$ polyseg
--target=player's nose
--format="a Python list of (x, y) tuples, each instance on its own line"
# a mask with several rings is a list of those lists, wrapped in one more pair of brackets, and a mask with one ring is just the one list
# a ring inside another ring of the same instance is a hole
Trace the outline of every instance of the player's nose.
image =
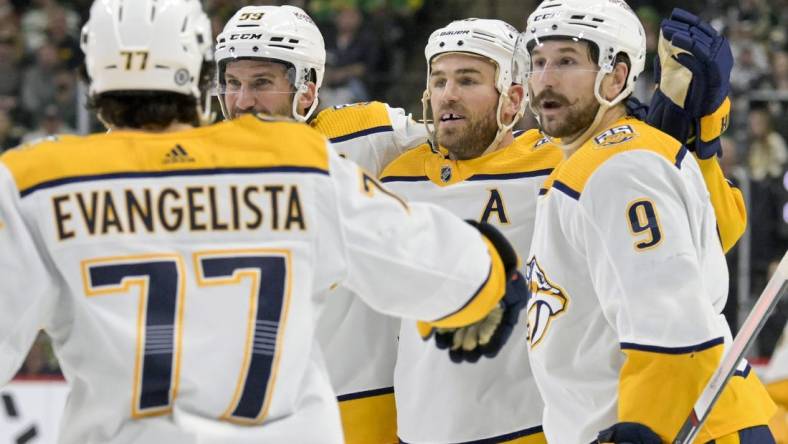
[(239, 92), (236, 104), (238, 108), (246, 110), (253, 109), (255, 105), (256, 101), (254, 94), (251, 92), (246, 90), (246, 88), (241, 88), (240, 92)]

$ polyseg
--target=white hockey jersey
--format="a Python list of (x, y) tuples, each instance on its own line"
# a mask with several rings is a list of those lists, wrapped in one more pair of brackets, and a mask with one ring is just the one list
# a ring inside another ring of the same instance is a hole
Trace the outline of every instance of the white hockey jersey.
[(342, 443), (337, 406), (314, 335), (316, 317), (327, 289), (339, 283), (365, 297), (368, 304), (392, 315), (466, 323), (482, 317), (502, 291), (504, 279), (501, 261), (477, 231), (439, 207), (405, 203), (356, 166), (338, 157), (320, 134), (299, 123), (262, 121), (252, 116), (189, 131), (159, 134), (125, 132), (70, 138), (6, 152), (0, 162), (0, 386), (14, 375), (40, 327), (50, 335), (71, 391), (62, 423), (61, 443), (130, 442), (204, 443), (257, 442)]
[[(552, 173), (540, 194), (533, 242), (526, 266), (526, 279), (530, 281), (531, 296), (528, 307), (530, 363), (546, 405), (543, 424), (548, 443), (585, 444), (595, 439), (598, 432), (622, 420), (647, 424), (666, 441), (671, 441), (717, 364), (731, 335), (721, 311), (727, 295), (727, 268), (716, 229), (714, 211), (697, 162), (677, 141), (635, 119), (624, 118), (590, 139)], [(726, 389), (696, 442), (705, 442), (757, 424), (766, 424), (774, 408), (756, 375), (744, 364)]]
[(314, 128), (329, 138), (335, 150), (342, 156), (354, 161), (371, 174), (377, 177), (389, 163), (405, 152), (426, 142), (428, 136), (425, 124), (417, 122), (401, 108), (392, 108), (384, 103), (373, 101), (338, 106), (321, 111), (310, 124)]
[[(474, 363), (452, 363), (445, 350), (437, 349), (433, 340), (425, 341), (418, 335), (413, 321), (403, 320), (394, 382), (397, 407), (398, 435), (406, 443), (455, 443), (480, 440), (542, 443), (541, 424), (542, 403), (530, 371), (526, 346), (526, 327), (524, 321), (517, 327), (504, 347), (494, 359), (483, 358)], [(513, 244), (520, 257), (525, 257), (530, 246), (537, 194), (541, 184), (563, 156), (559, 149), (545, 143), (538, 131), (530, 131), (518, 137), (507, 147), (475, 159), (459, 161), (448, 160), (445, 151), (436, 154), (426, 144), (403, 155), (386, 168), (380, 178), (385, 185), (411, 202), (434, 202), (463, 218), (489, 222), (499, 228)], [(462, 240), (447, 238), (448, 243)]]
[[(393, 387), (393, 375), (397, 351), (397, 340), (400, 326), (399, 319), (374, 311), (350, 290), (340, 286), (331, 291), (317, 327), (317, 337), (323, 351), (332, 385), (338, 396), (346, 443), (352, 444), (396, 442), (396, 417)], [(367, 102), (325, 109), (311, 122), (311, 126), (331, 139), (333, 148), (342, 156), (357, 163), (375, 177), (395, 158), (407, 150), (425, 142), (427, 134), (424, 125), (416, 122), (401, 109), (393, 108), (379, 102)]]

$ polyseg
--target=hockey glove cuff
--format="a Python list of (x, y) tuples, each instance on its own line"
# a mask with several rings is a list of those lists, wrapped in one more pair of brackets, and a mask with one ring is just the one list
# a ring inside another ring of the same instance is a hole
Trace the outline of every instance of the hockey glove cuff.
[(597, 443), (603, 443), (626, 444), (662, 444), (662, 440), (655, 432), (645, 425), (639, 423), (629, 422), (622, 422), (602, 431), (598, 434)]

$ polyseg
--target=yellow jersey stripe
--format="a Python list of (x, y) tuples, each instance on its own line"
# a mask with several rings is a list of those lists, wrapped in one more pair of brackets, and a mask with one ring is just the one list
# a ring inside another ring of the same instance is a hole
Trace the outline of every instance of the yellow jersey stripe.
[(338, 400), (345, 441), (348, 444), (385, 443), (397, 443), (396, 410), (393, 387), (379, 389), (339, 396)]
[[(626, 360), (620, 372), (618, 414), (619, 421), (629, 421), (647, 424), (667, 443), (673, 438), (686, 418), (700, 393), (720, 362), (724, 349), (722, 337), (693, 346), (677, 348), (654, 347), (628, 343), (621, 344)], [(706, 442), (725, 436), (745, 428), (766, 424), (774, 413), (774, 408), (755, 372), (745, 370), (734, 375), (724, 390), (698, 436), (697, 442)]]
[(372, 132), (393, 131), (386, 105), (380, 102), (371, 102), (348, 105), (338, 108), (328, 108), (319, 113), (310, 125), (333, 141), (339, 141), (346, 140), (355, 134), (358, 138), (365, 131), (378, 129)]
[(122, 131), (44, 142), (25, 148), (6, 152), (0, 159), (10, 170), (19, 189), (28, 194), (35, 190), (83, 180), (98, 180), (103, 178), (128, 177), (139, 173), (143, 177), (158, 177), (172, 175), (217, 174), (257, 170), (261, 171), (328, 172), (328, 152), (325, 138), (304, 124), (290, 122), (263, 122), (250, 114), (231, 121), (205, 127), (167, 133), (148, 133), (132, 131)]
[(471, 300), (466, 303), (462, 308), (451, 314), (435, 321), (428, 323), (434, 327), (445, 328), (454, 328), (466, 326), (482, 319), (489, 313), (502, 298), (505, 292), (506, 277), (504, 268), (501, 259), (492, 243), (486, 237), (482, 237), (489, 250), (491, 259), (491, 265), (490, 272), (487, 278)]
[(273, 173), (300, 173), (329, 175), (329, 171), (317, 168), (289, 166), (279, 166), (277, 167), (247, 168), (201, 169), (144, 172), (132, 171), (93, 175), (65, 177), (40, 183), (30, 187), (20, 190), (20, 196), (24, 197), (35, 192), (40, 190), (73, 183), (128, 178), (153, 178), (183, 176), (217, 175), (226, 174), (250, 174)]
[(741, 191), (727, 181), (716, 158), (712, 157), (708, 159), (702, 159), (696, 158), (708, 189), (717, 220), (718, 230), (723, 249), (726, 253), (733, 247), (745, 231), (747, 223), (747, 216), (745, 203)]
[(783, 379), (783, 380), (771, 383), (767, 385), (767, 389), (770, 395), (775, 402), (785, 407), (788, 407), (788, 379)]
[[(566, 189), (572, 190), (577, 193), (582, 193), (585, 185), (594, 172), (609, 159), (619, 153), (636, 150), (646, 150), (661, 156), (679, 168), (687, 152), (687, 148), (668, 135), (632, 117), (624, 117), (613, 124), (597, 136), (590, 139), (562, 163), (568, 167), (558, 169), (544, 184), (547, 190), (557, 181), (563, 183)], [(650, 145), (646, 146), (641, 144), (642, 139), (647, 139)], [(614, 131), (626, 131), (618, 134)], [(626, 136), (616, 138), (622, 134)]]

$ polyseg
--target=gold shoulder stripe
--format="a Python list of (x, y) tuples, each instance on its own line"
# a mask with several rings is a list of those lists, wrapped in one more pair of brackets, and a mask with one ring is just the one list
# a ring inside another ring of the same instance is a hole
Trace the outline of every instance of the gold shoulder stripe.
[(34, 190), (47, 184), (54, 185), (68, 182), (81, 177), (111, 178), (116, 175), (150, 177), (183, 174), (209, 174), (215, 170), (233, 171), (277, 169), (283, 171), (320, 171), (328, 173), (328, 157), (325, 138), (304, 124), (287, 122), (263, 122), (252, 116), (244, 116), (232, 121), (190, 130), (170, 133), (149, 133), (124, 131), (80, 137), (53, 143), (43, 143), (27, 149), (6, 152), (1, 161), (9, 168), (20, 191)]
[(426, 171), (425, 166), (429, 159), (436, 155), (431, 149), (429, 144), (423, 144), (415, 148), (404, 153), (398, 157), (387, 166), (380, 175), (381, 181), (385, 182), (395, 177), (422, 177), (426, 176)]
[(338, 108), (328, 108), (320, 112), (311, 124), (312, 127), (333, 141), (340, 141), (355, 135), (364, 135), (368, 133), (392, 130), (391, 122), (387, 111), (386, 105), (380, 102), (369, 102), (343, 106)]
[[(553, 185), (557, 182), (580, 194), (591, 175), (604, 163), (617, 154), (624, 152), (636, 150), (646, 150), (659, 154), (672, 164), (680, 163), (681, 159), (686, 152), (686, 148), (680, 143), (666, 134), (634, 118), (625, 117), (615, 123), (595, 137), (590, 139), (582, 146), (563, 164), (561, 170), (550, 180)], [(630, 135), (623, 135), (610, 131), (627, 125), (634, 133)]]

